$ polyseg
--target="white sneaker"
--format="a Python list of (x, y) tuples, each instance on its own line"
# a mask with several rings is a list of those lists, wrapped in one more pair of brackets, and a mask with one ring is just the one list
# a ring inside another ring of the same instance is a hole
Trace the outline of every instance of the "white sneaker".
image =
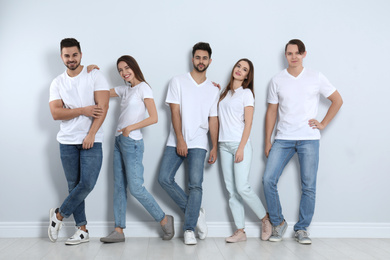
[(197, 240), (196, 240), (194, 232), (191, 230), (186, 230), (184, 233), (184, 243), (187, 245), (193, 245), (197, 244)]
[(205, 214), (205, 209), (201, 208), (200, 207), (199, 215), (196, 227), (197, 227), (199, 238), (199, 239), (203, 239), (202, 240), (206, 238), (208, 233), (208, 228), (206, 223)]
[(89, 233), (84, 231), (79, 228), (78, 228), (74, 235), (68, 239), (65, 243), (67, 245), (76, 245), (82, 243), (89, 242)]
[(48, 234), (49, 238), (52, 242), (56, 242), (56, 241), (58, 237), (59, 230), (60, 230), (63, 224), (62, 221), (58, 220), (56, 216), (56, 214), (58, 211), (58, 209), (52, 208), (49, 212), (49, 216), (50, 220), (48, 230)]

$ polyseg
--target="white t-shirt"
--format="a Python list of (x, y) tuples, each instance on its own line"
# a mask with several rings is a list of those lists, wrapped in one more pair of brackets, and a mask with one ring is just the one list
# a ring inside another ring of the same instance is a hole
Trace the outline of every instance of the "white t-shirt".
[[(188, 148), (199, 148), (207, 150), (208, 148), (208, 138), (207, 134), (209, 129), (209, 117), (217, 117), (217, 107), (219, 96), (219, 89), (212, 84), (207, 78), (202, 84), (198, 85), (192, 77), (190, 73), (187, 73), (182, 75), (174, 77), (169, 84), (166, 102), (168, 105), (171, 103), (180, 105), (180, 109), (182, 126), (182, 133)], [(171, 146), (176, 147), (177, 142), (175, 132), (171, 123), (170, 133), (167, 142), (167, 146)]]
[(231, 89), (227, 94), (223, 100), (219, 102), (218, 112), (219, 126), (220, 126), (219, 133), (219, 142), (240, 142), (241, 140), (245, 125), (244, 111), (245, 107), (250, 106), (254, 106), (254, 98), (251, 90), (240, 87), (236, 89), (233, 95)]
[[(115, 91), (117, 95), (121, 98), (121, 103), (120, 105), (121, 111), (118, 122), (117, 130), (122, 129), (130, 125), (137, 123), (141, 121), (145, 118), (145, 113), (147, 110), (144, 101), (145, 98), (149, 98), (153, 99), (153, 93), (151, 88), (146, 82), (142, 82), (137, 85), (133, 87), (127, 86), (121, 86), (115, 87)], [(139, 140), (143, 138), (142, 134), (141, 129), (137, 129), (130, 132), (129, 137), (135, 140)], [(117, 132), (116, 131), (116, 136), (117, 136), (123, 133)]]
[(272, 78), (269, 89), (267, 102), (273, 104), (279, 104), (278, 109), (279, 118), (278, 120), (275, 139), (296, 140), (316, 140), (320, 139), (320, 131), (317, 129), (313, 129), (309, 126), (308, 121), (316, 118), (317, 114), (320, 94), (327, 98), (333, 93), (336, 89), (323, 74), (309, 69), (304, 68), (302, 72), (296, 77), (288, 73), (287, 68)]
[[(85, 66), (80, 74), (74, 77), (69, 76), (66, 71), (53, 80), (50, 87), (50, 95), (49, 102), (60, 99), (64, 103), (64, 107), (71, 109), (95, 105), (94, 92), (97, 91), (109, 91), (109, 85), (102, 73), (98, 70), (94, 70), (88, 74)], [(57, 140), (62, 144), (81, 144), (88, 133), (93, 122), (93, 118), (82, 115), (69, 120), (63, 120), (60, 126), (60, 130), (57, 135)], [(95, 138), (95, 142), (103, 142), (103, 131), (101, 127), (96, 134)]]

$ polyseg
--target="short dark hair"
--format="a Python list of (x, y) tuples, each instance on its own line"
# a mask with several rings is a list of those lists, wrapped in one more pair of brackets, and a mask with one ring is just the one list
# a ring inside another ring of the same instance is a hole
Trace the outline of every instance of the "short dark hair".
[(63, 48), (71, 47), (75, 47), (76, 46), (81, 54), (81, 50), (80, 43), (74, 38), (65, 38), (61, 41), (60, 46), (61, 53)]
[(210, 46), (209, 43), (203, 42), (200, 42), (196, 43), (193, 47), (192, 54), (193, 58), (195, 53), (197, 50), (203, 50), (208, 52), (209, 56), (210, 59), (211, 57), (212, 51)]
[(289, 45), (297, 45), (299, 53), (299, 54), (303, 54), (306, 50), (305, 51), (305, 46), (303, 42), (301, 40), (297, 39), (293, 39), (291, 40), (286, 44), (285, 49), (285, 53), (287, 49), (288, 44)]

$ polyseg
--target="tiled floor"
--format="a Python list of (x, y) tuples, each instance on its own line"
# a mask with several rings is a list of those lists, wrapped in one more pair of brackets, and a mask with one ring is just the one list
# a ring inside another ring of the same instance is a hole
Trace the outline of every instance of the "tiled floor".
[(301, 259), (329, 259), (333, 260), (342, 259), (350, 259), (354, 260), (363, 259), (390, 259), (390, 239), (360, 239), (314, 238), (312, 245), (301, 245), (292, 239), (285, 239), (281, 242), (274, 243), (254, 238), (250, 238), (245, 242), (230, 244), (225, 243), (224, 238), (208, 238), (204, 240), (198, 240), (198, 244), (194, 246), (184, 245), (182, 238), (175, 238), (170, 241), (164, 241), (159, 238), (126, 238), (126, 243), (106, 244), (100, 243), (98, 238), (91, 238), (90, 242), (75, 246), (68, 246), (64, 245), (66, 238), (61, 238), (55, 243), (50, 242), (48, 238), (0, 238), (0, 259), (72, 259), (132, 259), (136, 260), (149, 259), (155, 260), (170, 259), (182, 259), (186, 260), (197, 259), (209, 259), (213, 260), (226, 259), (284, 259), (288, 260)]

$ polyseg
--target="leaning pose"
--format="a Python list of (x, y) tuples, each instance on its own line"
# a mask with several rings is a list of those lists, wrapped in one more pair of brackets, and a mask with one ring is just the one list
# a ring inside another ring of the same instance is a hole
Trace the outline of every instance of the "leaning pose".
[(69, 194), (58, 208), (51, 208), (49, 214), (50, 220), (48, 230), (48, 236), (53, 243), (57, 241), (59, 232), (63, 224), (63, 219), (73, 215), (77, 229), (74, 235), (67, 240), (64, 244), (73, 245), (89, 242), (89, 233), (87, 229), (87, 219), (85, 211), (85, 200), (96, 184), (100, 171), (103, 157), (102, 146), (103, 136), (102, 125), (107, 113), (109, 101), (109, 85), (101, 72), (97, 71), (88, 74), (86, 69), (81, 63), (82, 54), (79, 42), (73, 38), (65, 38), (60, 42), (61, 58), (67, 69), (53, 80), (50, 89), (50, 98), (49, 105), (54, 120), (61, 120), (60, 130), (57, 135), (57, 140), (59, 144), (61, 161), (66, 178)]
[[(138, 64), (134, 58), (125, 54), (117, 60), (117, 68), (120, 75), (128, 84), (110, 89), (110, 97), (121, 97), (120, 113), (115, 140), (114, 155), (114, 206), (115, 228), (109, 235), (100, 239), (101, 242), (124, 242), (125, 238), (123, 230), (126, 228), (127, 186), (130, 192), (143, 206), (156, 221), (159, 222), (164, 233), (163, 240), (170, 240), (174, 235), (174, 221), (173, 217), (164, 213), (150, 193), (143, 186), (144, 180), (143, 176), (144, 168), (142, 163), (144, 150), (144, 143), (141, 128), (157, 123), (158, 117), (151, 87), (146, 82), (142, 72)], [(145, 111), (148, 111), (149, 117), (145, 118)]]
[[(314, 214), (316, 191), (316, 181), (319, 159), (320, 131), (327, 127), (339, 110), (343, 102), (340, 94), (336, 89), (322, 73), (303, 67), (303, 60), (307, 55), (304, 43), (298, 39), (292, 39), (285, 45), (285, 56), (289, 66), (272, 78), (269, 88), (267, 100), (268, 106), (266, 114), (265, 135), (265, 154), (268, 159), (263, 179), (264, 189), (273, 230), (269, 241), (277, 242), (281, 240), (288, 226), (283, 214), (278, 192), (277, 185), (285, 167), (294, 154), (298, 154), (300, 168), (301, 190), (301, 197), (299, 211), (299, 221), (294, 225), (295, 239), (302, 244), (312, 244), (307, 231)], [(320, 95), (330, 100), (331, 104), (324, 118), (320, 121), (316, 120)], [(276, 125), (275, 141), (271, 142), (272, 133)]]
[[(208, 147), (208, 133), (210, 130), (210, 137), (212, 145), (212, 149), (210, 150), (208, 162), (213, 165), (217, 158), (217, 141), (218, 129), (217, 106), (219, 91), (206, 76), (206, 71), (212, 60), (211, 57), (212, 51), (209, 43), (199, 42), (193, 46), (192, 55), (193, 68), (191, 72), (175, 77), (170, 81), (166, 98), (166, 102), (170, 107), (172, 124), (159, 172), (159, 182), (162, 187), (181, 209), (185, 216), (183, 229), (184, 231), (184, 242), (187, 246), (197, 244), (194, 231), (197, 226), (197, 228), (200, 239), (205, 239), (207, 235), (208, 231), (207, 225), (205, 219), (205, 211), (201, 206), (203, 191), (202, 187), (204, 170), (204, 164)], [(188, 163), (188, 193), (176, 183), (175, 178), (178, 169), (185, 159)]]
[(219, 147), (221, 159), (222, 170), (226, 187), (229, 193), (229, 204), (234, 220), (237, 229), (234, 234), (225, 240), (232, 243), (247, 240), (246, 234), (244, 230), (245, 224), (244, 202), (251, 208), (262, 222), (262, 231), (261, 238), (267, 241), (271, 234), (272, 228), (268, 216), (261, 201), (251, 187), (248, 180), (252, 158), (252, 149), (249, 137), (251, 131), (254, 109), (254, 68), (252, 62), (247, 59), (240, 59), (233, 67), (229, 83), (222, 93), (220, 97), (218, 109), (219, 124), (220, 128), (219, 135)]

